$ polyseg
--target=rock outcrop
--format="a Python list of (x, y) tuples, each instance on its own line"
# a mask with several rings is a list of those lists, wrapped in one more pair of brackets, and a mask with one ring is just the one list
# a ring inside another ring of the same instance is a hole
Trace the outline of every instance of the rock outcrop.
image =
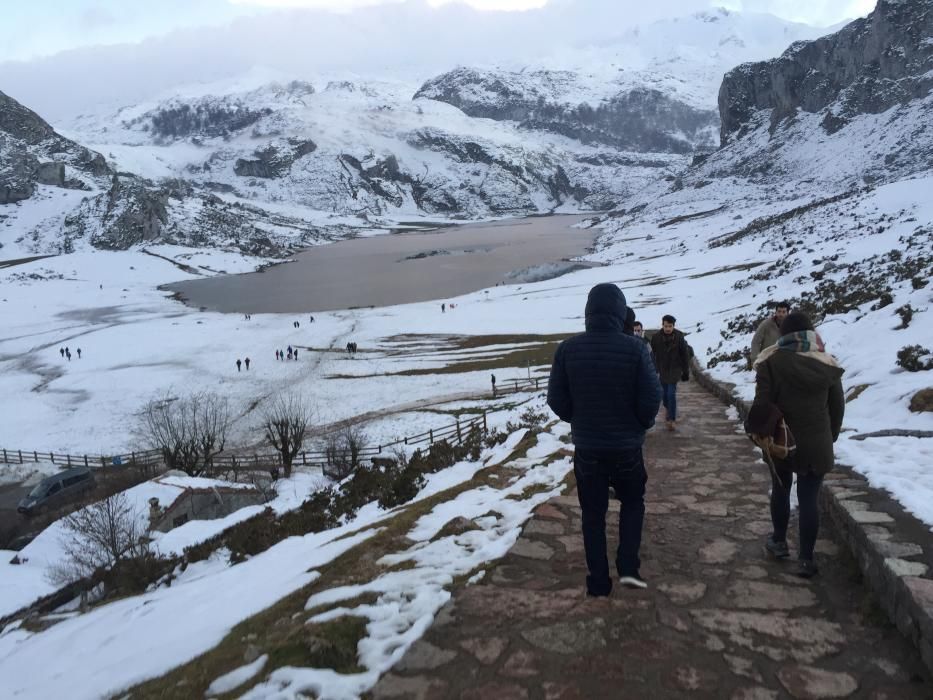
[[(37, 184), (80, 189), (87, 189), (90, 183), (99, 183), (110, 174), (110, 170), (102, 156), (60, 135), (41, 117), (12, 98), (0, 92), (0, 205), (9, 204), (28, 199), (34, 195)], [(74, 178), (67, 177), (66, 167), (74, 170)]]
[(876, 8), (868, 17), (854, 21), (836, 33), (813, 41), (795, 43), (778, 58), (764, 62), (743, 64), (726, 74), (720, 90), (721, 140), (724, 145), (752, 123), (754, 114), (770, 109), (770, 127), (772, 131), (783, 121), (793, 117), (800, 111), (823, 114), (822, 127), (833, 134), (859, 114), (878, 114), (891, 108), (928, 95), (933, 87), (933, 0), (879, 0)]
[(235, 175), (246, 177), (277, 178), (285, 174), (296, 160), (315, 151), (317, 147), (313, 141), (309, 140), (290, 139), (283, 145), (271, 143), (255, 152), (256, 159), (237, 159), (234, 166)]
[(413, 98), (431, 99), (451, 104), (470, 116), (516, 122), (524, 129), (549, 131), (573, 138), (587, 144), (604, 144), (621, 150), (685, 154), (714, 148), (718, 117), (715, 111), (698, 109), (658, 90), (644, 87), (622, 90), (604, 97), (595, 97), (588, 101), (577, 101), (571, 96), (580, 89), (578, 74), (568, 71), (535, 71), (524, 73), (459, 68), (427, 81)]

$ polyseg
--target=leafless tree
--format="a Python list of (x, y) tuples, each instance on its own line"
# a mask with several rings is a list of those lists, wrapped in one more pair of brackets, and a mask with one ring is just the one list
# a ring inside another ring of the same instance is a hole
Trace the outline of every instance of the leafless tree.
[(98, 569), (111, 567), (119, 560), (143, 557), (149, 554), (149, 545), (143, 518), (137, 511), (124, 493), (121, 492), (67, 515), (62, 521), (66, 534), (61, 540), (64, 558), (50, 569), (49, 578), (55, 585), (63, 585), (89, 577)]
[(216, 394), (201, 392), (186, 397), (176, 398), (166, 396), (150, 401), (144, 409), (141, 431), (144, 440), (162, 453), (166, 465), (171, 469), (180, 469), (192, 476), (198, 476), (211, 469), (213, 457), (224, 449), (230, 418), (227, 399)]
[(292, 463), (302, 447), (312, 422), (313, 413), (299, 394), (284, 394), (275, 398), (262, 414), (261, 426), (265, 441), (279, 454), (286, 478), (290, 477), (292, 472)]
[(360, 465), (360, 455), (368, 440), (368, 436), (362, 427), (358, 425), (347, 425), (341, 429), (326, 436), (324, 440), (324, 450), (330, 474), (337, 479), (341, 479), (351, 474)]

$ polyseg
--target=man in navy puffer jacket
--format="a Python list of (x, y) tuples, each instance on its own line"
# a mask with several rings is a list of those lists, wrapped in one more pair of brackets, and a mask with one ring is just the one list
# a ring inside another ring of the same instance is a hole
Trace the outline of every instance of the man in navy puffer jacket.
[(574, 467), (583, 519), (583, 536), (588, 570), (587, 593), (592, 596), (607, 596), (612, 590), (606, 551), (605, 518), (608, 507), (608, 489), (611, 484), (621, 504), (616, 567), (622, 586), (643, 588), (647, 585), (640, 576), (638, 555), (644, 516), (644, 495), (647, 478), (642, 453), (645, 433), (654, 423), (661, 402), (661, 389), (647, 345), (640, 339), (623, 333), (627, 310), (625, 296), (615, 284), (604, 283), (595, 286), (589, 293), (585, 313), (586, 332), (563, 341), (555, 353), (549, 381), (548, 404), (561, 419), (571, 423), (572, 437), (575, 446)]

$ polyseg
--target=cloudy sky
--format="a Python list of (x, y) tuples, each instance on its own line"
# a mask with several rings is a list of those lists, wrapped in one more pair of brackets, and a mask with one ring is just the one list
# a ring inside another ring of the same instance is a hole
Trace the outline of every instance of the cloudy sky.
[[(431, 15), (447, 4), (462, 3), (479, 10), (517, 12), (537, 9), (547, 5), (562, 5), (565, 11), (572, 11), (575, 6), (593, 5), (607, 0), (157, 0), (33, 0), (5, 3), (0, 31), (0, 61), (25, 60), (49, 56), (68, 49), (120, 43), (132, 43), (178, 31), (210, 26), (218, 27), (257, 15), (268, 15), (301, 9), (347, 13), (372, 13), (377, 5), (411, 5), (410, 11)], [(771, 13), (786, 19), (824, 26), (866, 14), (873, 9), (876, 0), (656, 0), (647, 4), (641, 0), (613, 0), (632, 22), (645, 21), (721, 6), (729, 9)], [(530, 11), (529, 21), (536, 15)]]

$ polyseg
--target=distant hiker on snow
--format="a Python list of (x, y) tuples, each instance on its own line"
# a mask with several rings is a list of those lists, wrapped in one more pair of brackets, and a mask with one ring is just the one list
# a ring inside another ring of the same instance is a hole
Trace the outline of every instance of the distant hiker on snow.
[(61, 347), (60, 350), (60, 354), (63, 359), (65, 355), (65, 351), (63, 347)]
[(71, 357), (72, 357), (70, 350), (69, 351), (66, 347), (66, 357), (69, 362), (71, 361)]
[(296, 362), (298, 358), (298, 349), (296, 346), (293, 351), (293, 358)]
[(250, 366), (250, 362), (251, 362), (249, 357), (246, 357), (244, 361), (245, 367), (247, 371), (249, 370)]
[(492, 392), (494, 399), (496, 396), (496, 378), (494, 374), (492, 374), (491, 377)]
[(442, 313), (445, 313), (446, 309), (446, 304), (444, 303), (441, 304)]
[(824, 476), (834, 467), (833, 444), (839, 436), (845, 409), (845, 402), (841, 379), (844, 371), (833, 356), (826, 352), (822, 341), (806, 314), (792, 312), (782, 321), (778, 343), (765, 348), (755, 360), (756, 384), (755, 398), (746, 426), (746, 433), (773, 436), (775, 420), (759, 421), (759, 416), (782, 418), (793, 437), (796, 447), (784, 460), (765, 455), (774, 465), (770, 506), (773, 531), (766, 543), (766, 550), (779, 559), (788, 558), (789, 552), (786, 537), (790, 513), (790, 493), (794, 473), (796, 473), (799, 522), (798, 576), (809, 578), (819, 572), (813, 558), (819, 527), (819, 493)]
[(287, 351), (287, 360), (292, 360), (293, 354), (290, 345)]
[(77, 355), (80, 360), (82, 352), (80, 348), (77, 348)]
[(242, 364), (240, 359), (236, 359), (236, 364), (238, 372), (242, 371), (241, 370), (241, 364)]
[(309, 322), (312, 323), (314, 322), (314, 318), (312, 314), (310, 317), (309, 315)]
[(781, 302), (776, 305), (773, 315), (760, 323), (753, 337), (751, 344), (749, 357), (752, 364), (754, 364), (756, 360), (764, 349), (777, 343), (781, 335), (781, 325), (790, 312), (790, 304), (787, 302)]
[(662, 317), (662, 329), (652, 336), (650, 344), (653, 357), (662, 390), (662, 401), (666, 411), (666, 422), (668, 430), (675, 431), (678, 414), (676, 393), (677, 381), (689, 381), (689, 363), (691, 352), (682, 332), (675, 329), (676, 318), (669, 314)]
[(608, 596), (612, 588), (606, 549), (606, 517), (610, 485), (621, 504), (619, 522), (619, 542), (615, 562), (620, 585), (633, 588), (647, 588), (647, 583), (641, 578), (639, 553), (645, 512), (644, 497), (647, 478), (642, 451), (646, 431), (653, 425), (661, 400), (661, 391), (648, 349), (642, 342), (623, 333), (627, 306), (625, 296), (615, 284), (603, 283), (590, 289), (585, 309), (585, 332), (563, 341), (556, 350), (550, 374), (547, 403), (560, 419), (571, 423), (571, 436), (575, 447), (574, 470), (582, 516), (583, 538), (587, 568), (586, 589), (588, 596)]

